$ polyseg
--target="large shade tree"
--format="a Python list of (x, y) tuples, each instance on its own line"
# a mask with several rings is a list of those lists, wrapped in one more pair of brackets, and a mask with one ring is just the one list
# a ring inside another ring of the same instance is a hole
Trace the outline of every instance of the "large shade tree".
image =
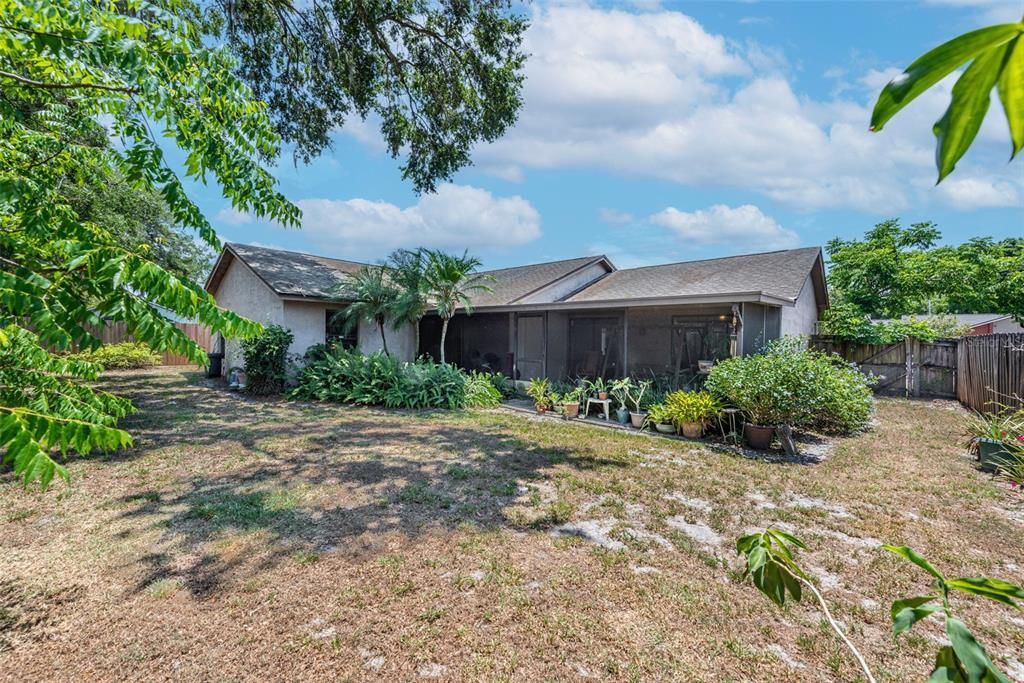
[(445, 344), (449, 323), (460, 308), (468, 315), (472, 313), (472, 295), (477, 292), (486, 292), (491, 291), (492, 276), (478, 272), (481, 261), (465, 252), (462, 256), (449, 254), (438, 250), (426, 250), (425, 278), (426, 288), (431, 304), (436, 310), (442, 321), (440, 345), (440, 362), (445, 363)]
[(514, 122), (521, 103), (524, 56), (522, 41), (527, 22), (506, 0), (196, 0), (204, 31), (214, 40), (225, 43), (238, 58), (237, 73), (268, 106), (269, 115), (279, 135), (293, 146), (296, 158), (307, 161), (330, 145), (332, 134), (353, 119), (368, 119), (378, 125), (392, 156), (402, 157), (402, 173), (418, 191), (428, 191), (470, 162), (470, 151), (476, 143), (498, 139)]

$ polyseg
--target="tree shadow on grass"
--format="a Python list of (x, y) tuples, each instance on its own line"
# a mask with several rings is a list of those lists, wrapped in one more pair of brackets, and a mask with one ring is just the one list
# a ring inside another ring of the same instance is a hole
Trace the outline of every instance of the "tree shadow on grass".
[[(397, 533), (408, 540), (439, 529), (453, 529), (464, 523), (491, 528), (524, 528), (524, 522), (509, 513), (524, 484), (548, 476), (547, 469), (560, 464), (580, 471), (623, 467), (633, 462), (632, 457), (607, 458), (582, 445), (574, 448), (544, 447), (518, 437), (513, 426), (466, 427), (412, 413), (271, 401), (257, 401), (181, 381), (164, 381), (153, 399), (153, 388), (140, 384), (135, 398), (142, 411), (128, 427), (138, 438), (137, 452), (176, 445), (189, 446), (191, 458), (216, 457), (227, 441), (255, 457), (228, 465), (222, 473), (188, 475), (159, 490), (135, 492), (118, 500), (121, 520), (131, 520), (129, 535), (141, 527), (160, 531), (157, 549), (142, 558), (144, 569), (135, 586), (139, 591), (159, 580), (175, 580), (197, 597), (211, 596), (226, 582), (247, 578), (301, 553), (338, 553), (358, 559), (386, 552), (388, 538)], [(174, 417), (171, 429), (161, 415)], [(189, 418), (178, 421), (177, 411), (185, 412)]]

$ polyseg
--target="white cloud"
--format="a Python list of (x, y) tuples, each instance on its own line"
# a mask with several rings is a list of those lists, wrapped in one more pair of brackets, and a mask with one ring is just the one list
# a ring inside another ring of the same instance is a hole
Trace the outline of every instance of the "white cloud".
[(959, 177), (955, 174), (946, 179), (939, 185), (938, 190), (952, 207), (963, 210), (982, 208), (1013, 207), (1020, 207), (1022, 202), (1020, 191), (1009, 182), (990, 178), (968, 177)]
[(253, 222), (253, 215), (240, 211), (231, 207), (224, 207), (215, 214), (214, 222), (221, 224), (235, 226), (247, 224)]
[(633, 222), (634, 218), (631, 213), (626, 212), (611, 208), (601, 208), (599, 211), (599, 219), (604, 223), (611, 225), (621, 225)]
[(691, 212), (686, 212), (670, 207), (649, 217), (650, 223), (671, 229), (681, 240), (701, 246), (743, 244), (743, 249), (749, 251), (791, 248), (799, 245), (799, 237), (795, 232), (784, 228), (772, 218), (766, 215), (757, 207), (749, 204), (733, 207), (720, 204)]
[(765, 24), (771, 23), (772, 18), (768, 16), (743, 16), (737, 22), (742, 25)]
[(1009, 23), (1019, 21), (1024, 12), (1024, 8), (1019, 0), (927, 0), (928, 4), (973, 8), (979, 12), (979, 22), (984, 24)]
[[(577, 5), (536, 8), (526, 40), (529, 53), (523, 110), (516, 126), (503, 138), (474, 152), (479, 166), (522, 169), (591, 168), (664, 179), (686, 185), (742, 188), (801, 209), (852, 208), (885, 215), (948, 198), (932, 189), (935, 177), (933, 124), (946, 108), (955, 74), (913, 102), (878, 134), (868, 132), (871, 107), (880, 89), (899, 69), (868, 72), (862, 79), (853, 78), (830, 99), (818, 100), (797, 94), (785, 73), (789, 70), (781, 53), (752, 43), (741, 45), (709, 32), (693, 19), (672, 10), (635, 13)], [(956, 173), (971, 177), (983, 160), (986, 168), (996, 139), (1005, 147), (1007, 134), (994, 106), (973, 148)]]
[(349, 257), (360, 256), (381, 257), (394, 248), (422, 246), (440, 248), (487, 250), (525, 244), (540, 237), (540, 216), (530, 203), (518, 196), (499, 198), (484, 190), (469, 186), (446, 184), (439, 186), (436, 193), (420, 197), (416, 204), (403, 208), (389, 202), (360, 199), (339, 200), (310, 198), (296, 202), (303, 212), (303, 234), (324, 251)]

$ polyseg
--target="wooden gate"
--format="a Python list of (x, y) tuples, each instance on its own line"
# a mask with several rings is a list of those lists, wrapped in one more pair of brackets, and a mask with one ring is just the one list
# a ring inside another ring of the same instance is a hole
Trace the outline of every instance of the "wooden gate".
[(846, 360), (857, 364), (861, 371), (876, 378), (874, 393), (891, 396), (921, 396), (937, 398), (956, 398), (957, 370), (957, 340), (941, 340), (934, 342), (925, 342), (915, 339), (909, 339), (889, 344), (856, 344), (826, 336), (813, 336), (811, 340), (811, 346), (823, 351), (840, 355)]

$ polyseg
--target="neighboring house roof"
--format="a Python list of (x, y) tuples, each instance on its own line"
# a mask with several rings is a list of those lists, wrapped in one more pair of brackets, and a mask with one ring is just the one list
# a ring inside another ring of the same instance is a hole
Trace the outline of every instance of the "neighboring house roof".
[[(567, 302), (586, 302), (687, 297), (758, 294), (787, 302), (795, 302), (808, 276), (816, 268), (822, 268), (820, 248), (813, 247), (627, 269), (617, 270), (579, 292), (567, 298)], [(822, 307), (828, 304), (823, 275), (817, 298)]]
[[(783, 305), (794, 304), (810, 274), (820, 310), (828, 306), (828, 300), (821, 249), (814, 247), (619, 270), (604, 256), (598, 255), (480, 272), (494, 279), (487, 285), (493, 290), (477, 292), (473, 297), (473, 307), (489, 309), (599, 306), (604, 302), (620, 305), (625, 302), (655, 304), (708, 299), (759, 301)], [(231, 261), (237, 258), (279, 296), (291, 298), (328, 299), (337, 298), (337, 286), (344, 276), (367, 264), (251, 245), (228, 243), (207, 280), (206, 290), (215, 292)]]
[(207, 291), (214, 291), (222, 278), (231, 258), (238, 258), (255, 274), (277, 294), (283, 296), (318, 299), (337, 298), (336, 288), (346, 273), (351, 273), (368, 264), (264, 247), (235, 243), (227, 243), (206, 284)]
[(487, 306), (510, 305), (555, 283), (595, 263), (606, 262), (608, 271), (615, 270), (605, 256), (590, 256), (585, 257), (507, 268), (482, 272), (481, 275), (490, 276), (494, 280), (486, 283), (492, 292), (481, 291), (473, 294), (472, 301), (474, 306)]

